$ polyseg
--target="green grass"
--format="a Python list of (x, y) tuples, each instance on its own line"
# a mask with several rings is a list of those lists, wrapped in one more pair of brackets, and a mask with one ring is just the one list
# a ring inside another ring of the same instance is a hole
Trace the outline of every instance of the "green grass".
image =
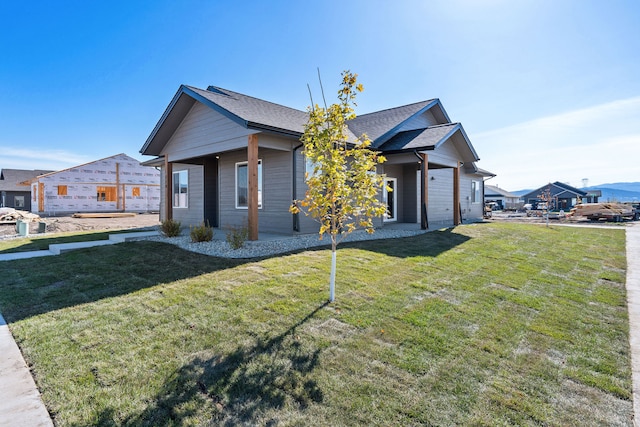
[(471, 225), (410, 238), (343, 245), (339, 248), (336, 302), (327, 306), (330, 250), (314, 250), (254, 261), (233, 261), (199, 255), (159, 243), (135, 242), (68, 253), (57, 257), (5, 262), (0, 280), (0, 307), (32, 369), (44, 400), (58, 426), (111, 425), (385, 425), (632, 425), (630, 357), (624, 280), (626, 268), (624, 230), (553, 227), (498, 223)]

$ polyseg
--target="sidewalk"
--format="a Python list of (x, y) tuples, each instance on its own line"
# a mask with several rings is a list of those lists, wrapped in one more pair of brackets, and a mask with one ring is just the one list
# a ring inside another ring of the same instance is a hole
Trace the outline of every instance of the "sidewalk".
[(626, 232), (626, 240), (627, 274), (626, 279), (627, 299), (629, 318), (629, 336), (631, 357), (632, 379), (634, 418), (634, 426), (640, 427), (640, 222), (627, 225)]

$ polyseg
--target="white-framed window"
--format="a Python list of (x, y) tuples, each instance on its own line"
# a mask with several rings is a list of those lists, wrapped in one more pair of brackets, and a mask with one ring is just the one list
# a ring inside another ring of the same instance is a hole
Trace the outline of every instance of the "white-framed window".
[[(248, 209), (248, 162), (236, 162), (236, 171), (235, 175), (236, 179), (236, 197), (235, 195), (237, 209)], [(258, 161), (258, 208), (261, 209), (263, 205), (262, 204), (262, 161), (260, 158)]]
[(481, 188), (482, 183), (480, 181), (474, 180), (472, 181), (471, 182), (471, 202), (474, 203), (480, 203), (482, 198), (481, 193)]
[(387, 211), (383, 219), (384, 222), (397, 221), (397, 200), (396, 196), (397, 182), (397, 178), (390, 178), (386, 177), (384, 182), (383, 199), (387, 206)]
[(188, 170), (183, 170), (181, 171), (173, 172), (173, 191), (172, 189), (173, 197), (173, 208), (188, 208)]
[(316, 163), (311, 160), (310, 158), (305, 156), (305, 175), (307, 178), (319, 175), (321, 172), (319, 169), (315, 171)]

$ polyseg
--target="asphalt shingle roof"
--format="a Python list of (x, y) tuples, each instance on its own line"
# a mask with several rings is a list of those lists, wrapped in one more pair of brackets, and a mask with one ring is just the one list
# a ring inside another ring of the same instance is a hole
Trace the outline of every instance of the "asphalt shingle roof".
[(0, 172), (0, 191), (14, 191), (21, 192), (30, 191), (30, 187), (21, 183), (29, 181), (38, 176), (52, 172), (48, 170), (31, 170), (9, 169), (2, 169)]
[(210, 86), (208, 90), (204, 90), (189, 86), (186, 87), (222, 108), (245, 122), (249, 125), (260, 125), (279, 130), (283, 130), (302, 134), (304, 131), (304, 126), (308, 120), (308, 114), (307, 112), (284, 106), (214, 86)]
[(383, 151), (394, 151), (431, 148), (436, 146), (444, 138), (449, 134), (459, 128), (459, 124), (454, 123), (442, 125), (432, 126), (427, 128), (400, 132), (385, 143), (379, 148)]
[[(374, 142), (386, 133), (400, 124), (424, 108), (435, 100), (428, 100), (416, 103), (357, 116), (355, 119), (348, 122), (348, 126), (354, 135), (361, 136), (364, 132)], [(375, 143), (373, 144), (373, 148), (378, 148)]]

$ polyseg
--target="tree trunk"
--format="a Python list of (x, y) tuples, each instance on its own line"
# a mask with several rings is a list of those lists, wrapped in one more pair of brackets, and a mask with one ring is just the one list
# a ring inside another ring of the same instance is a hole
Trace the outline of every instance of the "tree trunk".
[(337, 247), (334, 235), (332, 237), (332, 258), (330, 278), (330, 293), (329, 302), (333, 302), (335, 299), (335, 283), (336, 269)]

